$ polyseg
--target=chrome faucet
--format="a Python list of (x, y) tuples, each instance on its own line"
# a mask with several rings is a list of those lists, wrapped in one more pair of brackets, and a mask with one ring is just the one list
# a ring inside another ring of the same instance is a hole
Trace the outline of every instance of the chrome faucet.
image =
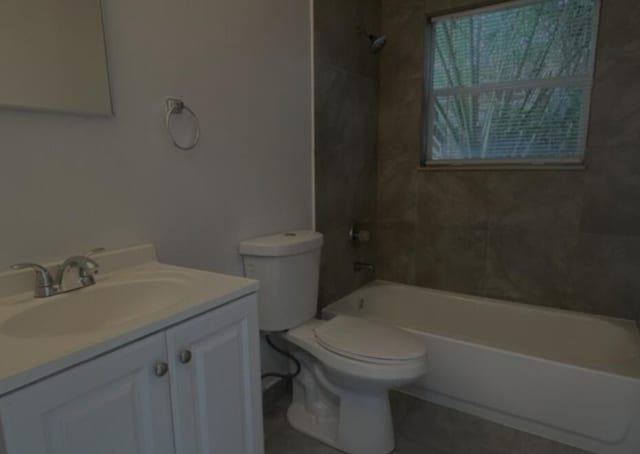
[(48, 269), (40, 265), (33, 263), (19, 263), (11, 266), (11, 269), (16, 270), (21, 270), (30, 268), (34, 270), (36, 274), (36, 278), (34, 294), (35, 298), (42, 298), (52, 296), (59, 292)]
[(101, 248), (89, 252), (89, 253), (83, 256), (73, 256), (65, 260), (59, 267), (55, 279), (55, 283), (59, 288), (63, 287), (64, 276), (68, 268), (77, 268), (80, 285), (80, 288), (90, 286), (95, 284), (95, 275), (99, 272), (99, 267), (98, 263), (91, 259), (89, 256), (96, 253), (105, 251)]
[(375, 267), (373, 264), (362, 262), (355, 262), (354, 265), (354, 270), (357, 272), (364, 271), (375, 272)]
[[(91, 255), (105, 251), (104, 247), (92, 250), (83, 256), (73, 256), (67, 259), (58, 267), (55, 279), (53, 279), (48, 269), (40, 265), (33, 263), (23, 263), (12, 265), (11, 268), (15, 270), (19, 270), (31, 268), (36, 272), (36, 283), (34, 293), (35, 298), (43, 298), (87, 287), (95, 284), (95, 276), (99, 270), (99, 264), (90, 257)], [(63, 285), (64, 275), (69, 268), (77, 268), (80, 285), (66, 290)]]

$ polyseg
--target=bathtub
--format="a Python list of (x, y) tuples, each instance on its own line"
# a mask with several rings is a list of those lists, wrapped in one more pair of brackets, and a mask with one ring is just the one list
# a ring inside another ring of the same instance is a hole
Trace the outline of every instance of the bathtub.
[(403, 390), (417, 397), (472, 414), (521, 430), (599, 454), (640, 454), (640, 335), (635, 322), (578, 313), (377, 281), (326, 307), (322, 312), (325, 319), (341, 314), (388, 322), (421, 336), (429, 347), (428, 372), (419, 382)]

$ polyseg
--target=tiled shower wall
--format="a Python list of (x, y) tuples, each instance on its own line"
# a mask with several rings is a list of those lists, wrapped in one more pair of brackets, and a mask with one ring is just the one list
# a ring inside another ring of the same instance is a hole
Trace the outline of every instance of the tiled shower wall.
[[(421, 142), (425, 16), (459, 8), (479, 5), (477, 0), (397, 0), (382, 0), (381, 30), (389, 36), (389, 43), (381, 55), (378, 165), (378, 278), (467, 293), (628, 318), (637, 318), (640, 294), (640, 82), (640, 3), (635, 0), (603, 1), (588, 145), (588, 169), (581, 171), (418, 171)], [(351, 180), (348, 166), (336, 171), (336, 179)]]
[(350, 243), (347, 233), (356, 221), (372, 228), (376, 206), (377, 133), (378, 113), (378, 58), (371, 53), (367, 39), (357, 33), (357, 26), (374, 33), (378, 32), (380, 24), (380, 0), (322, 0), (314, 2), (315, 50), (315, 123), (316, 206), (317, 229), (325, 235), (320, 283), (320, 306), (336, 300), (374, 277), (372, 273), (353, 271), (354, 261), (372, 262), (375, 258), (373, 243), (357, 246)]

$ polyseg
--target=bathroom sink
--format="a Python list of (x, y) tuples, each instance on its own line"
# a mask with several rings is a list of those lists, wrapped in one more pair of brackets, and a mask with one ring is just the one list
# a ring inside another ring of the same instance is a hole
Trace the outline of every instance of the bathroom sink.
[(6, 336), (28, 338), (42, 338), (78, 334), (106, 329), (123, 324), (149, 314), (179, 303), (188, 287), (186, 282), (176, 279), (146, 279), (139, 280), (102, 283), (80, 290), (38, 300), (39, 304), (6, 320), (0, 328), (0, 332)]

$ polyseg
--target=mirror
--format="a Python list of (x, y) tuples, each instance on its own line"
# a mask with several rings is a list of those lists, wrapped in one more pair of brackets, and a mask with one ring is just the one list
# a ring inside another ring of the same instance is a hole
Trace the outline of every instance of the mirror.
[(101, 0), (0, 0), (0, 105), (8, 107), (106, 115), (112, 114), (102, 17)]

